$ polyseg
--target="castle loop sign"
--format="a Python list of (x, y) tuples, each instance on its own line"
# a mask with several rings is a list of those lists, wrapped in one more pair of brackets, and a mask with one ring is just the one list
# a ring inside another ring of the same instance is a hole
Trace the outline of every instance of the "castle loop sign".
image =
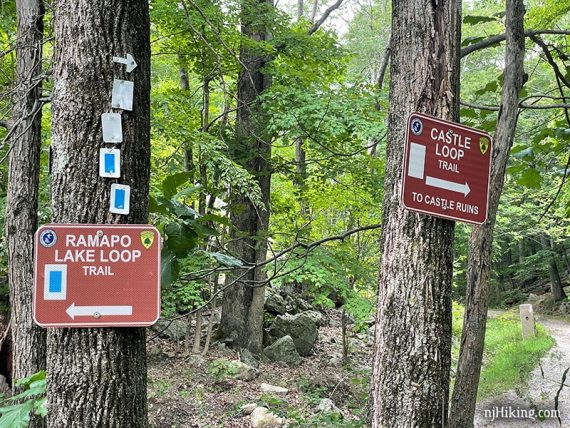
[(401, 199), (405, 208), (412, 211), (467, 223), (482, 224), (487, 219), (492, 139), (488, 133), (419, 113), (412, 113), (408, 119), (404, 160)]
[(35, 257), (33, 315), (36, 323), (44, 327), (95, 327), (148, 326), (155, 323), (160, 314), (160, 236), (157, 229), (148, 225), (109, 225), (53, 224), (40, 227), (35, 236)]

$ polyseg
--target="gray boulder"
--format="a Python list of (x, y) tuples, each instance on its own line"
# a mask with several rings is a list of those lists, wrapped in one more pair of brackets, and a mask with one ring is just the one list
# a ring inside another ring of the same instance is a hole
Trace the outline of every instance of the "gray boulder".
[(269, 346), (264, 349), (264, 355), (270, 360), (276, 362), (281, 362), (286, 364), (289, 366), (298, 366), (302, 361), (302, 359), (298, 353), (292, 338), (289, 336), (284, 336)]
[(286, 297), (286, 306), (287, 312), (294, 314), (300, 313), (306, 311), (314, 309), (307, 301), (300, 297), (293, 295), (291, 295)]
[(259, 375), (259, 371), (255, 368), (248, 365), (240, 361), (232, 361), (232, 368), (235, 372), (234, 378), (246, 381), (250, 381), (254, 379)]
[(269, 336), (274, 340), (290, 335), (300, 356), (307, 356), (311, 354), (314, 346), (318, 337), (318, 328), (314, 321), (307, 315), (302, 313), (295, 315), (286, 314), (277, 316), (268, 331)]
[(318, 327), (322, 327), (328, 325), (328, 318), (322, 313), (318, 311), (314, 310), (310, 310), (302, 312), (303, 315), (307, 316), (313, 320), (317, 326)]
[(239, 351), (239, 357), (242, 362), (254, 368), (259, 368), (259, 360), (247, 348), (244, 348)]
[(286, 307), (285, 300), (278, 294), (274, 291), (268, 288), (266, 289), (265, 298), (264, 309), (268, 312), (274, 314), (281, 314), (281, 315), (286, 313)]
[(559, 310), (559, 312), (562, 314), (570, 314), (570, 302), (564, 302), (560, 305)]
[(340, 415), (342, 415), (342, 411), (337, 407), (331, 399), (327, 398), (322, 398), (315, 409), (315, 413), (332, 413)]
[(289, 389), (282, 387), (269, 384), (265, 383), (261, 383), (260, 388), (261, 391), (267, 393), (279, 395), (286, 395), (289, 393)]
[(185, 337), (187, 329), (187, 322), (181, 319), (171, 320), (160, 318), (154, 325), (149, 328), (153, 331), (159, 334), (159, 337), (178, 341), (183, 339)]
[(283, 419), (274, 414), (264, 407), (258, 407), (253, 410), (250, 416), (251, 426), (253, 428), (263, 428), (278, 427), (283, 425)]

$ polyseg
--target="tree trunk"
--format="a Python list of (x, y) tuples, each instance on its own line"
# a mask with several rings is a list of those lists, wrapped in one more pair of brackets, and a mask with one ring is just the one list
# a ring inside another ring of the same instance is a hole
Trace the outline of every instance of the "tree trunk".
[[(240, 53), (241, 63), (246, 66), (240, 70), (238, 78), (238, 103), (235, 141), (231, 150), (233, 159), (255, 177), (261, 192), (263, 207), (254, 206), (248, 194), (239, 193), (233, 194), (230, 200), (230, 219), (232, 226), (228, 251), (249, 265), (265, 261), (267, 249), (267, 237), (269, 217), (270, 185), (271, 172), (270, 168), (271, 144), (265, 133), (264, 119), (258, 105), (258, 97), (270, 84), (269, 76), (263, 74), (262, 70), (269, 59), (247, 46), (242, 46)], [(222, 309), (221, 327), (225, 337), (230, 338), (237, 347), (246, 348), (255, 353), (260, 353), (262, 349), (264, 290), (264, 286), (247, 286), (258, 284), (266, 278), (261, 269), (255, 269), (247, 275), (237, 284), (224, 291)], [(243, 35), (257, 42), (266, 40), (270, 37), (268, 29), (259, 29), (259, 24), (254, 25), (258, 13), (265, 7), (273, 5), (272, 0), (244, 0), (241, 14)], [(229, 275), (226, 280), (230, 282), (243, 273), (239, 271), (234, 275)]]
[(519, 258), (519, 264), (522, 266), (524, 263), (525, 256), (524, 253), (524, 238), (520, 238), (519, 242), (518, 240)]
[(199, 354), (200, 352), (201, 345), (202, 329), (203, 313), (203, 309), (200, 309), (196, 314), (196, 323), (193, 342), (192, 353), (193, 354)]
[[(53, 158), (52, 199), (53, 221), (59, 223), (130, 223), (139, 224), (147, 222), (150, 167), (150, 39), (149, 6), (147, 0), (58, 0), (55, 20), (54, 87), (52, 107), (52, 136)], [(145, 328), (77, 328), (73, 329), (50, 329), (48, 336), (48, 426), (53, 428), (68, 427), (148, 427), (147, 418)], [(98, 177), (98, 149), (103, 146), (100, 115), (109, 111), (113, 77), (134, 81), (133, 111), (122, 111), (122, 125), (124, 141), (121, 145), (122, 175), (120, 182), (131, 186), (131, 209), (129, 215), (122, 216), (109, 213), (111, 180)], [(112, 56), (124, 56), (131, 53), (139, 66), (127, 75), (124, 65), (112, 63)]]
[(488, 205), (488, 217), (486, 223), (473, 227), (469, 242), (469, 260), (467, 278), (467, 291), (461, 345), (456, 379), (451, 404), (449, 427), (455, 428), (472, 428), (483, 353), (488, 305), (488, 291), (491, 272), (491, 256), (494, 226), (500, 198), (502, 191), (509, 152), (514, 138), (518, 115), (519, 93), (523, 85), (524, 37), (523, 21), (524, 15), (524, 5), (522, 0), (507, 0), (506, 32), (507, 36), (504, 77), (501, 102), (491, 160), (491, 176)]
[[(300, 136), (295, 139), (294, 143), (295, 151), (295, 156), (296, 174), (293, 183), (297, 188), (301, 209), (301, 214), (304, 218), (308, 213), (308, 208), (306, 200), (306, 178), (307, 180), (306, 154), (304, 146), (304, 138)], [(300, 21), (303, 16), (303, 0), (297, 0), (297, 21)]]
[(310, 18), (310, 21), (314, 23), (316, 18), (316, 14), (318, 9), (318, 0), (314, 0), (314, 1)]
[(567, 250), (565, 246), (562, 246), (562, 254), (566, 265), (566, 269), (567, 275), (569, 275), (570, 277), (570, 260), (568, 256)]
[[(33, 244), (37, 223), (38, 193), (41, 134), (41, 109), (42, 69), (41, 65), (42, 57), (44, 4), (41, 0), (16, 0), (16, 6), (18, 23), (16, 52), (17, 58), (17, 88), (15, 93), (12, 136), (10, 140), (9, 175), (7, 194), (5, 226), (8, 252), (8, 274), (10, 289), (12, 339), (13, 347), (12, 378), (19, 379), (45, 369), (46, 361), (46, 331), (34, 324), (32, 316), (33, 260)], [(43, 421), (35, 420), (30, 426), (42, 425)]]
[(393, 0), (392, 19), (390, 101), (387, 142), (387, 154), (381, 243), (382, 253), (379, 282), (377, 321), (374, 349), (372, 387), (372, 427), (428, 427), (445, 426), (446, 421), (451, 355), (451, 291), (453, 256), (454, 222), (409, 212), (400, 203), (401, 172), (406, 132), (406, 119), (411, 112), (419, 111), (450, 120), (457, 120), (459, 111), (459, 73), (460, 5), (456, 0), (433, 1), (429, 0)]
[(540, 240), (543, 250), (552, 251), (548, 258), (549, 275), (551, 283), (551, 291), (553, 295), (555, 301), (559, 301), (568, 299), (563, 289), (561, 280), (558, 268), (556, 262), (555, 258), (555, 254), (552, 250), (548, 237), (544, 233), (540, 233)]

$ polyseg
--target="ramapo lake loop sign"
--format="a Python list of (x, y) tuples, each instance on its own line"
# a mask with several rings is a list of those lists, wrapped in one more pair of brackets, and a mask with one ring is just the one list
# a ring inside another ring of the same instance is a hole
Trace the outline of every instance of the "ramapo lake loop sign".
[(96, 225), (74, 224), (52, 224), (40, 227), (35, 236), (35, 256), (33, 313), (35, 322), (42, 327), (63, 327), (148, 326), (155, 323), (160, 313), (160, 236), (157, 229), (148, 225)]
[(401, 197), (403, 205), (409, 210), (453, 220), (482, 225), (487, 219), (492, 139), (488, 133), (419, 113), (412, 113), (408, 118), (403, 171), (403, 179)]

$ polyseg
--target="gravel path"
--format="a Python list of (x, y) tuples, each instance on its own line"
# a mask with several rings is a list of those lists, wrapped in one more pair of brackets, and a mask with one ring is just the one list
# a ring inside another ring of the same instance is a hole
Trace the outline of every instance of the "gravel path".
[[(564, 371), (570, 367), (570, 321), (548, 318), (537, 315), (537, 321), (544, 326), (552, 337), (556, 340), (556, 344), (542, 360), (540, 364), (532, 373), (525, 391), (508, 391), (496, 397), (478, 403), (475, 420), (475, 427), (487, 427), (492, 428), (506, 427), (510, 428), (543, 427), (570, 427), (570, 370), (559, 398), (560, 421), (555, 417), (540, 419), (538, 415), (539, 410), (554, 411), (555, 407), (554, 398), (561, 385), (562, 378)], [(489, 316), (493, 317), (501, 313), (500, 311), (489, 311)], [(495, 413), (495, 421), (489, 413)], [(501, 418), (501, 413), (506, 416)]]

